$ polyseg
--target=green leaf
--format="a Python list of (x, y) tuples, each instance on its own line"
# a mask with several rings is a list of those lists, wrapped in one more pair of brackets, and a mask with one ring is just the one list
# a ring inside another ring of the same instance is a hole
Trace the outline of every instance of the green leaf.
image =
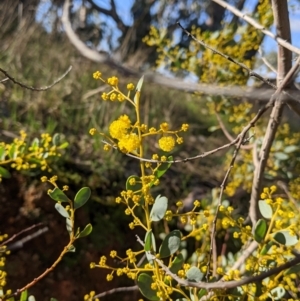
[(9, 150), (8, 155), (10, 159), (15, 159), (17, 156), (17, 149), (15, 144), (13, 144), (15, 143), (11, 144), (11, 146)]
[[(159, 178), (165, 174), (168, 169), (169, 169), (172, 164), (173, 163), (169, 163), (165, 162), (167, 163), (163, 163), (155, 170), (154, 175), (157, 177), (155, 178)], [(167, 159), (167, 161), (173, 161), (173, 156), (169, 156)]]
[(268, 294), (271, 299), (272, 297), (272, 300), (282, 300), (283, 296), (284, 298), (285, 293), (285, 289), (282, 287), (275, 287), (277, 288), (273, 288), (269, 294)]
[(151, 288), (151, 284), (153, 283), (152, 277), (150, 275), (143, 273), (141, 273), (138, 277), (137, 284), (142, 295), (146, 298), (153, 301), (157, 301), (161, 299), (156, 295), (156, 291)]
[(76, 250), (76, 248), (72, 245), (70, 246), (69, 247), (67, 251), (68, 252), (75, 252)]
[(151, 230), (147, 232), (145, 238), (145, 251), (152, 251), (156, 252), (156, 247), (155, 238), (152, 232), (152, 230)]
[[(129, 177), (128, 178), (126, 182), (126, 190), (132, 190), (134, 192), (138, 192), (136, 191), (140, 192), (142, 188), (142, 182), (140, 178), (140, 177), (133, 175)], [(135, 183), (136, 184), (132, 185), (129, 183), (134, 180), (131, 179), (134, 179)]]
[(150, 217), (151, 221), (160, 221), (164, 217), (167, 210), (168, 204), (168, 200), (166, 197), (162, 197), (159, 195), (158, 195), (155, 200), (154, 204), (150, 213)]
[(180, 254), (182, 253), (178, 254), (172, 262), (171, 265), (171, 267), (169, 268), (172, 273), (177, 274), (177, 272), (181, 269), (184, 262), (184, 259), (182, 254)]
[(84, 231), (82, 231), (79, 233), (78, 238), (81, 238), (87, 236), (91, 233), (93, 228), (91, 224), (89, 224), (91, 223), (87, 224), (83, 230)]
[(0, 176), (3, 178), (10, 178), (11, 176), (10, 172), (6, 169), (4, 167), (0, 166)]
[(22, 292), (20, 297), (20, 301), (27, 301), (28, 291), (26, 290)]
[(259, 243), (260, 243), (264, 240), (267, 230), (267, 224), (265, 220), (263, 219), (259, 219), (256, 224), (255, 226), (254, 235), (254, 239)]
[(299, 240), (297, 236), (295, 235), (291, 235), (289, 230), (282, 230), (273, 234), (273, 237), (275, 241), (283, 245), (288, 246), (292, 246), (298, 243)]
[(52, 138), (52, 142), (54, 146), (58, 146), (60, 143), (60, 134), (56, 133)]
[(171, 232), (164, 238), (164, 239), (160, 248), (159, 252), (160, 258), (163, 258), (168, 257), (173, 254), (179, 249), (181, 241), (181, 233), (179, 230), (175, 230)]
[(50, 301), (59, 301), (55, 298), (50, 298)]
[(69, 200), (67, 196), (65, 195), (63, 191), (56, 187), (56, 188), (52, 189), (54, 190), (50, 190), (49, 189), (48, 194), (53, 200), (61, 202), (69, 202)]
[(264, 245), (260, 253), (262, 255), (266, 255), (267, 253), (274, 244), (272, 241), (270, 241), (265, 245)]
[(74, 208), (77, 209), (81, 207), (87, 202), (90, 197), (91, 193), (91, 191), (89, 187), (82, 187), (77, 193), (74, 199)]
[(198, 298), (200, 301), (202, 297), (206, 295), (207, 295), (207, 290), (202, 288), (202, 289), (199, 290), (198, 294)]
[(38, 138), (34, 138), (31, 144), (31, 147), (34, 149), (39, 147), (39, 139)]
[(57, 147), (60, 149), (64, 149), (68, 147), (69, 145), (69, 143), (68, 142), (64, 142), (59, 146)]
[(186, 273), (187, 280), (195, 282), (200, 282), (202, 279), (204, 275), (200, 270), (198, 267), (193, 266), (193, 267), (190, 268)]
[(59, 214), (66, 218), (69, 218), (70, 217), (68, 212), (67, 211), (60, 203), (56, 203), (55, 205), (55, 209), (59, 212)]
[(3, 161), (4, 160), (6, 155), (6, 151), (4, 146), (0, 146), (0, 161)]
[(144, 76), (142, 76), (138, 82), (137, 86), (136, 87), (136, 91), (141, 92), (142, 84), (143, 86)]
[(284, 275), (294, 274), (293, 273), (299, 274), (300, 270), (300, 264), (298, 264), (292, 267), (287, 270), (284, 271)]
[(36, 301), (35, 297), (32, 295), (28, 297), (28, 301)]
[(267, 203), (265, 200), (259, 200), (258, 204), (260, 212), (263, 217), (267, 219), (271, 219), (273, 214), (273, 212), (272, 207), (268, 204)]

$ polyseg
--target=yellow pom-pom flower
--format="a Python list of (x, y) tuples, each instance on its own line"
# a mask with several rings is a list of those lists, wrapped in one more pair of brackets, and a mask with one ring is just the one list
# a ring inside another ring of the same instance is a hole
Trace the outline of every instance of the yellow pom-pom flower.
[(171, 136), (166, 136), (159, 139), (158, 144), (159, 142), (159, 147), (164, 151), (168, 152), (172, 151), (175, 145), (175, 139)]

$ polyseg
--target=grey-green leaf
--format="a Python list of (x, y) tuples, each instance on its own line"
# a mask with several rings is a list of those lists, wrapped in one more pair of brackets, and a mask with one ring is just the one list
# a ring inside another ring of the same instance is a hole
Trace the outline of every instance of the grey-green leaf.
[(164, 238), (164, 239), (160, 248), (159, 252), (160, 258), (163, 258), (168, 257), (173, 254), (179, 249), (181, 241), (181, 233), (179, 230), (175, 230), (171, 232)]
[(254, 239), (259, 243), (260, 243), (264, 240), (267, 230), (267, 224), (265, 220), (263, 219), (259, 219), (256, 224), (255, 226), (254, 233)]
[(269, 297), (273, 299), (271, 300), (282, 300), (283, 296), (284, 298), (285, 293), (285, 289), (282, 287), (275, 287), (277, 288), (273, 288), (269, 294)]
[(48, 191), (48, 195), (54, 200), (60, 202), (69, 202), (69, 200), (67, 196), (65, 195), (63, 191), (56, 187), (52, 190), (50, 190)]
[(74, 199), (74, 208), (77, 209), (81, 207), (87, 202), (90, 197), (91, 193), (91, 191), (89, 187), (82, 187), (77, 193)]
[(73, 224), (70, 218), (66, 218), (66, 228), (69, 234), (70, 233), (71, 234), (73, 230)]
[(151, 221), (160, 221), (164, 217), (167, 210), (168, 204), (168, 200), (166, 197), (162, 197), (159, 195), (158, 195), (155, 200), (154, 204), (150, 213), (150, 217)]
[(291, 235), (289, 231), (290, 230), (282, 230), (273, 234), (273, 236), (274, 240), (283, 245), (288, 246), (292, 246), (298, 243), (299, 240), (297, 236), (295, 235)]
[(53, 145), (58, 146), (60, 143), (60, 134), (56, 133), (56, 135), (55, 133), (52, 139), (52, 141)]
[(147, 274), (143, 273), (141, 273), (138, 277), (137, 284), (139, 288), (140, 291), (144, 297), (152, 301), (158, 301), (159, 299), (160, 298), (156, 295), (156, 291), (151, 288), (151, 284), (153, 283), (153, 280), (151, 276)]
[(91, 223), (87, 224), (83, 230), (79, 233), (78, 238), (81, 238), (87, 236), (91, 233), (93, 228), (91, 224), (89, 224)]
[(200, 270), (198, 267), (192, 266), (194, 267), (192, 267), (188, 270), (186, 274), (187, 278), (187, 280), (196, 282), (200, 282), (202, 279), (204, 275)]
[(66, 218), (69, 218), (70, 217), (68, 212), (67, 211), (60, 203), (56, 203), (55, 205), (55, 209), (59, 212), (59, 214)]
[(267, 203), (265, 200), (259, 200), (258, 204), (260, 212), (264, 218), (269, 219), (271, 219), (273, 214), (273, 212), (272, 207), (268, 204)]

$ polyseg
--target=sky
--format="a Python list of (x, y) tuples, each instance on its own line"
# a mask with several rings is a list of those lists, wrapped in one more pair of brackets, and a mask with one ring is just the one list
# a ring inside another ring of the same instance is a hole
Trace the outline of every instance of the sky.
[[(289, 5), (290, 21), (292, 37), (292, 44), (295, 46), (300, 48), (300, 0), (288, 0)], [(117, 12), (122, 18), (123, 22), (127, 25), (132, 24), (132, 19), (130, 10), (135, 0), (115, 0)], [(43, 0), (37, 12), (37, 20), (43, 23), (46, 29), (49, 29), (50, 27), (48, 22), (52, 20), (50, 15), (45, 16), (45, 12), (49, 6), (50, 0)], [(263, 43), (262, 48), (264, 53), (267, 53), (276, 49), (277, 45), (275, 41), (271, 37), (266, 36)], [(247, 13), (253, 11), (254, 5), (258, 2), (255, 0), (246, 0), (244, 9), (243, 11)], [(94, 0), (96, 4), (97, 4), (108, 9), (110, 8), (110, 0)], [(109, 24), (107, 25), (115, 26), (114, 22), (111, 18), (107, 18), (103, 16), (101, 18)], [(106, 51), (108, 50), (107, 46), (103, 43), (99, 45), (99, 49)], [(75, 8), (77, 4), (81, 2), (77, 0), (73, 0)], [(275, 34), (275, 30), (273, 26), (270, 30)], [(114, 40), (117, 41), (117, 34)], [(262, 71), (267, 72), (265, 68), (265, 70), (259, 70)]]

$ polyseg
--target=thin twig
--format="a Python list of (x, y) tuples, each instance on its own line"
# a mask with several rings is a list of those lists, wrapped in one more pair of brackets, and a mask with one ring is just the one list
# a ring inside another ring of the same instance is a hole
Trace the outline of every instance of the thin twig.
[(52, 271), (54, 270), (54, 269), (62, 259), (64, 255), (68, 252), (69, 252), (69, 248), (71, 247), (75, 240), (74, 236), (69, 242), (67, 246), (65, 246), (63, 250), (59, 256), (56, 260), (51, 266), (52, 267), (48, 268), (41, 274), (36, 278), (34, 278), (31, 282), (27, 284), (23, 287), (21, 289), (17, 289), (14, 293), (0, 297), (0, 301), (3, 301), (17, 296), (23, 292), (24, 291), (35, 285), (35, 284), (47, 275)]
[[(228, 131), (223, 122), (217, 111), (215, 111), (215, 114), (220, 127), (223, 133), (226, 137), (228, 140), (232, 142), (234, 139)], [(253, 148), (253, 144), (249, 144), (251, 145), (241, 145), (241, 149), (249, 150)]]
[[(189, 287), (193, 287), (201, 289), (208, 289), (206, 290), (215, 289), (226, 289), (235, 288), (244, 285), (261, 281), (262, 280), (273, 275), (278, 274), (282, 271), (287, 269), (299, 263), (300, 261), (300, 255), (297, 253), (294, 254), (295, 258), (291, 260), (280, 266), (271, 269), (254, 276), (246, 277), (240, 280), (236, 280), (224, 282), (225, 281), (213, 282), (198, 282), (190, 281), (181, 278), (177, 275), (171, 272), (169, 268), (159, 259), (153, 254), (149, 253), (149, 257), (154, 260), (155, 260), (165, 273), (173, 278), (180, 286)], [(144, 244), (142, 240), (136, 235), (138, 242), (142, 245)]]
[(299, 208), (299, 201), (296, 200), (292, 195), (288, 189), (287, 185), (283, 182), (282, 181), (278, 181), (277, 184), (282, 190), (284, 190), (285, 193), (289, 199), (294, 205), (297, 208)]
[(43, 227), (45, 228), (42, 228), (30, 235), (28, 235), (20, 240), (17, 241), (13, 243), (8, 245), (7, 248), (9, 250), (13, 251), (19, 249), (23, 247), (25, 243), (43, 234), (49, 230), (49, 228), (47, 227)]
[(246, 14), (240, 11), (226, 2), (222, 0), (211, 0), (217, 3), (237, 16), (243, 19), (257, 29), (261, 31), (261, 32), (275, 40), (278, 44), (282, 46), (291, 51), (300, 55), (300, 49), (294, 46), (287, 41), (280, 37), (274, 34), (256, 21), (252, 18)]
[(259, 55), (260, 53), (261, 58), (264, 63), (270, 70), (276, 74), (277, 74), (277, 70), (274, 68), (266, 58), (267, 57), (264, 57), (261, 47), (258, 49)]
[(105, 297), (105, 296), (113, 294), (120, 292), (137, 291), (138, 291), (138, 286), (136, 285), (128, 287), (122, 287), (116, 288), (106, 291), (102, 293), (100, 293), (94, 296), (93, 299)]
[[(202, 40), (198, 39), (188, 31), (178, 22), (177, 21), (178, 26), (190, 37), (196, 42), (206, 48), (210, 50), (214, 53), (219, 55), (222, 57), (235, 64), (247, 71), (250, 77), (254, 77), (258, 79), (271, 87), (277, 91), (278, 87), (268, 79), (263, 77), (259, 74), (248, 67), (244, 64), (223, 53), (207, 44)], [(281, 92), (291, 98), (286, 102), (293, 108), (293, 109), (296, 113), (300, 115), (300, 113), (296, 105), (300, 103), (300, 101), (297, 96), (298, 95), (293, 96), (288, 92), (282, 89)], [(294, 66), (295, 66), (296, 70), (300, 67), (300, 62), (297, 60)], [(299, 52), (300, 52), (300, 49), (297, 48)]]
[(72, 67), (71, 65), (64, 74), (54, 81), (51, 85), (43, 87), (35, 87), (29, 86), (18, 81), (13, 77), (6, 71), (1, 68), (0, 69), (1, 72), (14, 83), (22, 87), (23, 88), (28, 89), (34, 91), (45, 91), (51, 88), (58, 83), (71, 71)]
[(4, 241), (0, 244), (0, 247), (6, 245), (7, 245), (17, 238), (19, 236), (23, 234), (36, 228), (45, 225), (42, 223), (37, 223), (39, 224), (35, 224), (25, 229), (24, 229), (10, 237), (10, 238)]

